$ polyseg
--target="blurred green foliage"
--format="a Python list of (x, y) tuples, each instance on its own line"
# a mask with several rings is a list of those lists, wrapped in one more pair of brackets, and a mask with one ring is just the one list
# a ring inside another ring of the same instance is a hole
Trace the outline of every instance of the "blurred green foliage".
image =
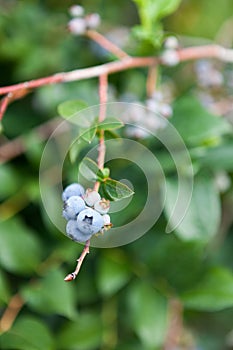
[[(0, 138), (0, 145), (19, 136), (25, 150), (19, 156), (0, 165), (0, 314), (4, 315), (12, 297), (17, 293), (24, 303), (11, 329), (0, 334), (0, 345), (1, 349), (44, 350), (67, 349), (92, 350), (96, 349), (111, 350), (163, 349), (169, 325), (170, 300), (178, 299), (182, 307), (184, 328), (179, 349), (214, 350), (233, 348), (233, 257), (232, 253), (233, 235), (232, 219), (233, 215), (232, 159), (233, 147), (232, 119), (217, 116), (201, 104), (198, 98), (193, 62), (171, 68), (160, 68), (160, 79), (162, 83), (172, 80), (175, 90), (174, 114), (171, 121), (183, 138), (189, 150), (195, 173), (193, 197), (186, 217), (175, 233), (165, 234), (166, 220), (171, 210), (177, 185), (175, 164), (161, 145), (151, 144), (149, 140), (143, 140), (144, 144), (156, 154), (162, 165), (167, 177), (167, 198), (163, 215), (146, 235), (129, 245), (112, 249), (91, 249), (76, 281), (66, 285), (63, 280), (68, 271), (73, 271), (75, 262), (83, 247), (69, 240), (52, 224), (46, 214), (41, 200), (38, 179), (39, 164), (46, 140), (41, 135), (36, 128), (54, 119), (57, 114), (57, 106), (67, 100), (77, 99), (85, 101), (89, 106), (98, 103), (98, 87), (96, 79), (42, 87), (10, 105), (3, 120), (3, 133)], [(85, 38), (71, 36), (66, 28), (69, 17), (67, 9), (74, 1), (32, 1), (0, 0), (0, 50), (1, 86), (73, 69), (91, 66), (111, 61), (112, 57)], [(232, 41), (231, 34), (227, 28), (232, 28), (233, 3), (229, 0), (216, 1), (208, 0), (183, 0), (177, 10), (172, 13), (179, 1), (170, 1), (170, 6), (165, 12), (162, 1), (157, 1), (161, 6), (153, 13), (150, 5), (156, 1), (88, 0), (82, 2), (87, 12), (98, 12), (102, 17), (101, 32), (107, 35), (115, 29), (129, 28), (140, 23), (135, 3), (139, 3), (145, 20), (137, 37), (130, 37), (131, 41), (125, 49), (132, 54), (154, 54), (163, 39), (162, 27), (166, 34), (191, 35), (186, 41), (197, 44), (217, 40), (224, 44)], [(127, 178), (134, 184), (135, 200), (123, 211), (113, 215), (113, 221), (121, 224), (139, 212), (145, 198), (146, 187), (143, 181), (141, 171), (120, 161), (111, 165), (111, 174), (116, 178)], [(121, 100), (128, 94), (141, 101), (145, 99), (146, 69), (136, 69), (109, 77), (113, 100)], [(64, 182), (68, 183), (76, 179), (78, 165), (67, 160), (64, 165)], [(152, 42), (152, 33), (157, 27), (161, 35), (158, 41)], [(81, 159), (82, 154), (73, 149), (72, 161)], [(147, 24), (147, 16), (152, 20)]]

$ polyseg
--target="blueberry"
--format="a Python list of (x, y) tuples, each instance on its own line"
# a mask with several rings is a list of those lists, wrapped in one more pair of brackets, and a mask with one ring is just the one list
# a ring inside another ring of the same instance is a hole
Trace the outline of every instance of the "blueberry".
[(89, 208), (80, 212), (77, 217), (78, 229), (85, 234), (91, 234), (91, 235), (96, 233), (99, 232), (104, 225), (104, 221), (102, 216), (96, 211), (93, 209)]
[(73, 240), (79, 242), (85, 242), (89, 239), (91, 238), (92, 234), (87, 235), (80, 231), (78, 227), (78, 224), (76, 220), (69, 220), (66, 226), (66, 235)]
[(74, 183), (66, 187), (62, 194), (62, 198), (64, 202), (72, 196), (83, 196), (85, 192), (84, 187), (77, 183)]
[(76, 219), (78, 214), (83, 210), (85, 209), (85, 203), (83, 199), (81, 197), (77, 196), (73, 196), (68, 199), (68, 200), (64, 202), (63, 211), (63, 217), (67, 220), (69, 220)]

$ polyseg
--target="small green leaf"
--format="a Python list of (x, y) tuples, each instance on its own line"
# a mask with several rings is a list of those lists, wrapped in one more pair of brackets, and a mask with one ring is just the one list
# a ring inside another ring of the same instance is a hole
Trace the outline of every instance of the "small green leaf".
[(136, 333), (139, 337), (145, 348), (154, 349), (163, 345), (167, 329), (167, 303), (166, 299), (147, 283), (142, 280), (136, 283), (130, 288), (128, 293), (129, 313), (133, 327)]
[(88, 106), (85, 101), (81, 100), (70, 100), (62, 103), (58, 106), (58, 113), (64, 118), (68, 118), (72, 116), (76, 113), (88, 107)]
[(120, 259), (116, 259), (116, 257), (110, 255), (108, 256), (103, 256), (100, 261), (99, 266), (97, 278), (97, 284), (101, 294), (105, 296), (111, 295), (115, 293), (125, 285), (128, 281), (130, 277), (130, 273), (126, 263)]
[(103, 169), (99, 169), (97, 173), (97, 177), (100, 182), (102, 182), (109, 177), (110, 173), (110, 169), (109, 168), (105, 168)]
[(80, 138), (75, 142), (73, 143), (69, 151), (69, 156), (71, 163), (75, 163), (81, 150), (87, 145), (85, 141), (81, 138)]
[(101, 185), (101, 187), (104, 193), (106, 199), (110, 199), (108, 200), (114, 201), (129, 197), (133, 195), (134, 193), (128, 186), (120, 182), (109, 178)]
[(79, 169), (79, 171), (84, 177), (90, 181), (96, 181), (97, 177), (97, 174), (99, 170), (97, 163), (91, 159), (87, 157), (85, 157), (81, 163)]
[(101, 322), (101, 318), (100, 314), (94, 313), (81, 313), (75, 323), (74, 321), (67, 324), (65, 328), (59, 331), (57, 339), (57, 348), (60, 349), (75, 350), (73, 349), (88, 350), (99, 349), (102, 341), (102, 333), (103, 331)]
[(116, 118), (112, 117), (107, 117), (105, 120), (97, 124), (98, 129), (101, 130), (112, 130), (120, 128), (124, 126), (124, 123), (120, 120)]
[(49, 350), (53, 350), (55, 349), (53, 337), (45, 324), (46, 323), (39, 320), (34, 317), (25, 316), (21, 316), (15, 323), (9, 332), (5, 333), (0, 336), (0, 341), (1, 347), (5, 349), (20, 350), (42, 350), (40, 349)]
[(73, 318), (76, 316), (75, 299), (74, 287), (63, 282), (65, 273), (60, 270), (49, 270), (46, 275), (35, 283), (27, 286), (22, 290), (22, 294), (24, 299), (30, 307), (38, 312), (45, 314), (49, 314), (54, 313), (65, 316), (69, 318)]
[(83, 129), (80, 130), (80, 134), (81, 138), (85, 140), (86, 142), (91, 143), (95, 136), (97, 131), (97, 126), (95, 125), (91, 126), (89, 128)]
[(14, 273), (23, 274), (28, 274), (36, 270), (41, 259), (42, 253), (42, 247), (36, 236), (32, 230), (31, 230), (18, 219), (14, 218), (0, 223), (0, 263), (6, 270)]
[(182, 299), (186, 307), (197, 310), (214, 311), (222, 310), (222, 309), (233, 306), (233, 273), (229, 270), (225, 268), (221, 267), (215, 267), (217, 268), (212, 268), (207, 272), (202, 280), (195, 286), (190, 290), (182, 294)]

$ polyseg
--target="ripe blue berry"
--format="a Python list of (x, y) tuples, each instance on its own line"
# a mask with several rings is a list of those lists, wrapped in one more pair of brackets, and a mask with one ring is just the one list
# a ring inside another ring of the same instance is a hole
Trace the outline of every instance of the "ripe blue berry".
[(78, 224), (76, 220), (69, 220), (66, 226), (66, 233), (68, 237), (75, 241), (80, 242), (85, 242), (93, 235), (91, 234), (87, 235), (80, 231), (78, 227)]
[(84, 187), (77, 183), (74, 183), (66, 187), (62, 194), (62, 197), (63, 201), (69, 200), (68, 199), (72, 196), (83, 196), (85, 192)]
[(91, 235), (96, 233), (99, 232), (104, 225), (104, 221), (102, 216), (96, 211), (93, 209), (89, 208), (80, 212), (77, 217), (78, 229), (85, 234), (89, 234)]
[(81, 197), (77, 196), (71, 196), (68, 200), (64, 202), (63, 213), (63, 217), (67, 220), (75, 220), (80, 212), (85, 209), (85, 203), (83, 199)]

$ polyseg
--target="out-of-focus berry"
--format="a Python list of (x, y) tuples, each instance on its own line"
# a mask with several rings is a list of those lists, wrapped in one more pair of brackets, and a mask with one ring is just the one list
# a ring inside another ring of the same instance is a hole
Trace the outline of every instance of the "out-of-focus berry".
[(170, 36), (168, 37), (167, 37), (164, 43), (164, 47), (167, 49), (174, 50), (178, 49), (179, 45), (179, 43), (178, 39), (174, 36)]
[(178, 53), (177, 54), (176, 50), (167, 49), (162, 53), (161, 57), (162, 63), (169, 66), (173, 66), (177, 65), (180, 61)]
[(70, 15), (74, 17), (80, 17), (84, 15), (84, 8), (82, 6), (78, 5), (74, 5), (70, 7), (69, 10)]
[(81, 35), (85, 33), (87, 29), (87, 24), (85, 19), (83, 18), (72, 18), (68, 23), (68, 27), (69, 31), (75, 35)]
[(99, 14), (95, 13), (94, 13), (87, 15), (85, 18), (87, 27), (89, 28), (87, 29), (96, 29), (100, 24), (101, 20)]

